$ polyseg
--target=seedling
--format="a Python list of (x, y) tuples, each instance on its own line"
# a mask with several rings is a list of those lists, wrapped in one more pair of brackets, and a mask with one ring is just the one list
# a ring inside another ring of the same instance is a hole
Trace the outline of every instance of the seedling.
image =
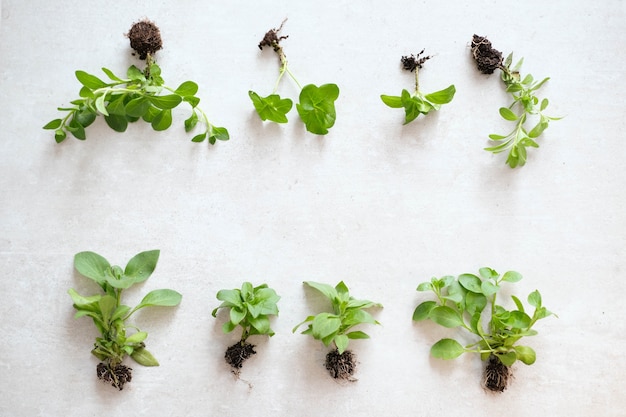
[(46, 124), (43, 128), (55, 131), (55, 139), (57, 143), (64, 141), (69, 134), (80, 140), (86, 140), (86, 128), (94, 122), (98, 115), (102, 115), (110, 128), (118, 132), (125, 132), (129, 124), (141, 119), (150, 124), (155, 131), (164, 131), (172, 125), (172, 110), (184, 101), (191, 106), (191, 115), (183, 122), (186, 133), (192, 131), (200, 121), (204, 126), (203, 131), (192, 138), (192, 142), (201, 142), (208, 138), (208, 143), (215, 144), (216, 140), (228, 141), (229, 135), (227, 129), (213, 125), (209, 120), (205, 112), (199, 107), (200, 99), (196, 95), (199, 86), (193, 81), (185, 81), (175, 89), (166, 85), (161, 75), (161, 70), (155, 61), (154, 54), (163, 47), (159, 28), (152, 22), (145, 20), (133, 24), (128, 34), (131, 46), (139, 57), (146, 62), (143, 71), (132, 64), (128, 69), (125, 77), (115, 75), (110, 69), (101, 68), (110, 81), (104, 81), (96, 76), (80, 70), (75, 72), (76, 77), (82, 85), (78, 99), (71, 101), (72, 107), (59, 107), (58, 110), (67, 113), (64, 117), (55, 119)]
[[(477, 340), (464, 346), (455, 339), (443, 338), (431, 347), (432, 356), (442, 359), (453, 359), (467, 352), (480, 354), (481, 359), (488, 362), (483, 375), (483, 382), (486, 388), (495, 392), (505, 391), (511, 373), (510, 367), (518, 360), (527, 365), (532, 365), (537, 357), (532, 347), (516, 344), (524, 337), (538, 334), (532, 328), (537, 321), (553, 314), (542, 305), (542, 298), (538, 290), (534, 291), (527, 298), (528, 302), (534, 309), (532, 316), (527, 313), (522, 302), (515, 295), (511, 297), (517, 309), (509, 310), (495, 301), (503, 282), (515, 283), (522, 279), (522, 275), (514, 271), (509, 271), (501, 276), (493, 269), (485, 267), (479, 270), (479, 276), (471, 274), (463, 274), (457, 277), (446, 276), (422, 283), (417, 287), (417, 291), (432, 291), (436, 296), (436, 301), (425, 301), (418, 305), (413, 314), (413, 320), (418, 321), (429, 319), (445, 328), (461, 328), (477, 336)], [(482, 326), (488, 319), (488, 328)]]
[(253, 345), (247, 342), (248, 337), (254, 335), (267, 335), (271, 337), (275, 334), (270, 325), (270, 316), (278, 315), (277, 303), (280, 298), (275, 291), (265, 284), (255, 287), (249, 282), (244, 282), (241, 289), (223, 289), (217, 292), (217, 299), (223, 301), (221, 305), (211, 312), (214, 318), (220, 308), (229, 309), (229, 319), (222, 327), (224, 333), (229, 333), (239, 326), (242, 330), (241, 340), (226, 349), (225, 360), (232, 368), (234, 374), (238, 376), (245, 360), (256, 353)]
[[(505, 135), (490, 134), (489, 138), (497, 144), (484, 149), (495, 154), (508, 151), (507, 164), (512, 168), (525, 165), (527, 158), (527, 147), (539, 148), (536, 140), (548, 126), (550, 121), (559, 120), (561, 117), (551, 117), (543, 114), (550, 101), (546, 98), (540, 100), (536, 93), (550, 77), (537, 82), (531, 74), (521, 77), (520, 70), (523, 62), (523, 58), (513, 65), (513, 56), (511, 52), (503, 62), (501, 52), (493, 48), (491, 42), (484, 37), (473, 35), (471, 47), (472, 55), (477, 64), (478, 70), (485, 74), (491, 74), (498, 68), (501, 72), (501, 78), (506, 87), (506, 91), (511, 94), (513, 101), (510, 106), (500, 108), (499, 113), (505, 120), (515, 122), (515, 126), (511, 132)], [(526, 125), (531, 116), (539, 121), (529, 130)]]
[(404, 70), (415, 72), (415, 88), (412, 94), (407, 90), (403, 89), (400, 96), (381, 95), (382, 101), (388, 106), (392, 108), (404, 108), (405, 112), (405, 125), (413, 121), (421, 114), (426, 115), (430, 112), (439, 110), (441, 105), (449, 103), (454, 97), (456, 90), (454, 85), (451, 85), (445, 89), (428, 94), (424, 94), (420, 91), (418, 73), (425, 63), (432, 56), (423, 56), (424, 49), (416, 55), (406, 56), (402, 56), (401, 61)]
[(321, 283), (307, 281), (303, 283), (320, 292), (331, 301), (333, 313), (323, 312), (314, 316), (310, 316), (293, 328), (294, 333), (301, 325), (308, 324), (308, 328), (301, 333), (307, 334), (320, 341), (327, 347), (333, 344), (335, 348), (326, 355), (325, 367), (333, 378), (352, 381), (356, 366), (356, 359), (354, 354), (347, 349), (350, 339), (368, 339), (369, 335), (359, 330), (350, 330), (355, 326), (362, 324), (381, 324), (364, 309), (375, 307), (382, 307), (382, 305), (368, 300), (360, 300), (350, 296), (348, 288), (342, 280), (335, 287)]
[(268, 120), (278, 123), (288, 123), (287, 114), (292, 109), (293, 103), (291, 99), (281, 97), (277, 92), (281, 79), (286, 72), (300, 89), (299, 101), (296, 105), (298, 114), (309, 132), (319, 135), (326, 135), (335, 122), (336, 118), (335, 102), (339, 95), (339, 87), (335, 84), (324, 84), (319, 86), (312, 84), (307, 84), (303, 88), (289, 68), (287, 60), (280, 42), (289, 36), (278, 36), (278, 32), (283, 28), (286, 18), (278, 29), (272, 29), (267, 32), (258, 46), (262, 50), (264, 46), (271, 47), (277, 53), (281, 64), (278, 77), (271, 95), (263, 97), (253, 91), (249, 91), (249, 95), (260, 118), (264, 121)]
[[(138, 283), (146, 281), (150, 277), (156, 266), (160, 252), (155, 250), (138, 253), (131, 259), (123, 270), (118, 266), (111, 266), (105, 258), (93, 252), (81, 252), (75, 255), (74, 264), (76, 270), (84, 276), (96, 282), (104, 293), (90, 296), (82, 296), (73, 289), (68, 290), (77, 311), (75, 318), (86, 316), (91, 317), (101, 336), (96, 338), (92, 354), (101, 361), (97, 366), (97, 378), (122, 391), (126, 382), (130, 382), (132, 377), (131, 368), (121, 364), (127, 355), (142, 366), (159, 366), (158, 362), (146, 348), (144, 342), (149, 334), (126, 322), (135, 312), (145, 307), (160, 306), (172, 307), (179, 304), (182, 297), (180, 293), (170, 289), (160, 289), (149, 292), (135, 308), (120, 303), (123, 291)], [(129, 327), (136, 331), (132, 334), (126, 334)]]

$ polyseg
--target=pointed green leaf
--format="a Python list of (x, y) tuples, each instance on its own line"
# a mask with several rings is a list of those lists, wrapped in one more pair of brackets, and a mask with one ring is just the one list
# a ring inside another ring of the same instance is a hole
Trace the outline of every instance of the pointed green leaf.
[(368, 339), (371, 337), (362, 331), (353, 331), (346, 334), (346, 336), (350, 339)]
[(106, 122), (109, 127), (115, 131), (119, 132), (123, 132), (127, 129), (128, 121), (125, 116), (122, 116), (114, 114), (109, 115), (104, 117)]
[(169, 289), (158, 289), (150, 292), (144, 297), (139, 305), (134, 309), (136, 310), (140, 308), (151, 306), (159, 306), (170, 307), (178, 305), (182, 299), (182, 295), (176, 291)]
[(103, 257), (94, 252), (86, 251), (75, 254), (74, 265), (76, 270), (84, 276), (93, 280), (99, 284), (102, 284), (105, 280), (105, 271), (111, 267), (108, 261)]
[(518, 272), (514, 271), (508, 271), (503, 275), (502, 280), (503, 281), (514, 283), (519, 281), (522, 279), (522, 275)]
[(249, 96), (252, 101), (256, 111), (260, 118), (264, 121), (269, 120), (278, 123), (287, 123), (288, 121), (286, 114), (292, 109), (293, 101), (287, 98), (283, 99), (277, 94), (272, 94), (266, 97), (262, 97), (253, 91), (249, 91)]
[(77, 80), (86, 87), (92, 90), (103, 88), (108, 86), (108, 84), (101, 80), (99, 78), (84, 71), (79, 70), (75, 72)]
[(460, 284), (467, 290), (475, 293), (482, 294), (481, 284), (481, 280), (478, 276), (471, 274), (461, 274), (458, 279)]
[(381, 95), (380, 97), (384, 104), (385, 104), (389, 107), (394, 108), (402, 108), (403, 106), (402, 101), (400, 96)]
[(428, 318), (429, 315), (433, 308), (435, 308), (437, 304), (435, 301), (426, 301), (419, 304), (414, 311), (413, 315), (412, 320), (416, 321), (420, 321)]
[(156, 267), (159, 258), (160, 252), (159, 250), (151, 250), (142, 252), (134, 256), (128, 263), (124, 271), (124, 275), (127, 277), (131, 277), (135, 282), (142, 282), (148, 279)]
[(542, 305), (542, 299), (540, 294), (538, 290), (536, 290), (529, 294), (528, 299), (528, 303), (532, 306), (536, 308), (540, 308)]
[(508, 108), (502, 106), (499, 110), (500, 115), (506, 120), (513, 121), (517, 121), (518, 117), (513, 111)]
[(445, 327), (450, 328), (461, 326), (464, 324), (463, 320), (458, 311), (455, 310), (450, 307), (446, 306), (436, 306), (430, 311), (429, 318), (438, 324)]
[(156, 114), (156, 115), (152, 121), (151, 125), (155, 131), (163, 131), (167, 129), (171, 126), (172, 122), (172, 117), (170, 109), (165, 109)]
[(141, 365), (146, 366), (159, 366), (158, 362), (150, 352), (146, 348), (140, 348), (134, 349), (133, 353), (130, 355), (132, 359)]
[(147, 97), (141, 96), (131, 100), (126, 104), (125, 109), (125, 113), (130, 116), (135, 117), (143, 117), (151, 106), (151, 104)]
[(147, 337), (149, 335), (145, 332), (140, 331), (126, 338), (126, 343), (129, 344), (134, 344), (143, 342)]
[(431, 355), (436, 358), (443, 359), (453, 359), (459, 356), (464, 353), (464, 349), (462, 345), (455, 340), (446, 338), (447, 339), (442, 339), (436, 343), (431, 347)]
[(424, 98), (428, 101), (435, 104), (446, 104), (450, 102), (453, 98), (456, 92), (455, 85), (451, 85), (445, 89), (425, 95)]
[(161, 109), (172, 109), (176, 107), (181, 103), (182, 99), (179, 95), (175, 94), (169, 94), (171, 95), (157, 96), (150, 96), (149, 98), (151, 103), (155, 106)]
[(112, 71), (108, 69), (103, 67), (102, 70), (112, 81), (122, 82), (125, 81), (121, 79), (115, 75)]
[(349, 342), (349, 338), (345, 335), (337, 335), (334, 339), (335, 344), (338, 350), (338, 353), (341, 354), (347, 349)]
[(195, 82), (191, 81), (184, 81), (175, 91), (175, 93), (179, 95), (184, 97), (189, 96), (193, 96), (197, 93), (198, 89), (198, 85)]
[(51, 121), (44, 126), (43, 129), (52, 130), (58, 129), (62, 124), (62, 119), (55, 119)]
[(338, 298), (338, 294), (337, 290), (333, 287), (327, 284), (319, 283), (311, 281), (305, 281), (304, 284), (315, 289), (320, 292), (325, 296), (331, 301)]

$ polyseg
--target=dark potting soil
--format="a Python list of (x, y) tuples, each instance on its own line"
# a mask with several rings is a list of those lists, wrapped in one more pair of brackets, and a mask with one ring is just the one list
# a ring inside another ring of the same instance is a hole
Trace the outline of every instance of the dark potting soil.
[(126, 383), (132, 381), (132, 368), (119, 364), (114, 367), (112, 367), (107, 363), (100, 362), (97, 366), (97, 375), (98, 379), (110, 384), (121, 391)]
[(492, 355), (489, 358), (483, 374), (485, 387), (491, 391), (496, 392), (502, 392), (507, 388), (511, 373), (510, 368), (504, 365), (496, 356)]
[(471, 49), (472, 55), (477, 64), (478, 69), (485, 74), (492, 74), (497, 69), (501, 67), (503, 58), (501, 52), (493, 48), (491, 42), (486, 37), (482, 37), (475, 34), (474, 33), (471, 45)]
[(282, 28), (286, 20), (286, 18), (281, 24), (279, 28), (270, 29), (269, 32), (268, 30), (259, 44), (258, 47), (262, 50), (264, 46), (272, 47), (276, 53), (281, 49), (279, 44), (281, 40), (289, 38), (287, 36), (278, 36), (278, 33)]
[(412, 72), (417, 68), (421, 69), (423, 65), (427, 60), (431, 58), (431, 56), (422, 56), (424, 49), (416, 55), (404, 56), (401, 57), (401, 62), (404, 70)]
[(340, 354), (336, 348), (326, 355), (325, 366), (333, 378), (351, 381), (355, 380), (352, 376), (356, 369), (356, 356), (351, 351), (347, 350)]
[(246, 342), (238, 342), (227, 348), (225, 355), (225, 359), (228, 364), (233, 368), (234, 373), (238, 374), (244, 363), (247, 359), (257, 353), (254, 349), (255, 345), (250, 344)]
[(159, 29), (156, 24), (148, 20), (142, 20), (133, 24), (127, 35), (130, 40), (130, 46), (138, 54), (140, 59), (145, 60), (148, 55), (152, 55), (162, 48), (162, 40)]

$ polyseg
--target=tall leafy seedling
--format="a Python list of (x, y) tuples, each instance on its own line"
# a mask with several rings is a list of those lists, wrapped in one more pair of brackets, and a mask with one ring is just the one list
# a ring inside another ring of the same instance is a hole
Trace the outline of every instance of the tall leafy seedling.
[(299, 116), (309, 132), (319, 135), (326, 135), (335, 123), (336, 117), (335, 102), (339, 96), (339, 89), (337, 85), (332, 83), (320, 85), (308, 84), (303, 87), (289, 69), (286, 56), (280, 42), (289, 36), (278, 36), (278, 32), (283, 28), (284, 20), (279, 28), (269, 30), (258, 45), (261, 50), (265, 47), (271, 47), (278, 56), (280, 61), (280, 67), (279, 74), (271, 94), (264, 97), (253, 91), (249, 90), (249, 96), (261, 120), (279, 123), (288, 123), (287, 115), (293, 107), (293, 101), (289, 98), (281, 97), (277, 92), (281, 79), (286, 72), (300, 89), (299, 101), (296, 105)]
[(203, 127), (192, 139), (193, 142), (201, 142), (208, 138), (208, 143), (215, 144), (217, 140), (229, 140), (229, 134), (226, 128), (216, 126), (210, 122), (205, 112), (199, 107), (200, 99), (196, 95), (199, 86), (193, 81), (184, 81), (176, 89), (166, 85), (161, 75), (161, 69), (155, 61), (155, 53), (163, 47), (159, 28), (151, 21), (143, 20), (133, 24), (128, 35), (131, 47), (141, 60), (145, 60), (145, 67), (141, 69), (134, 65), (129, 66), (125, 76), (118, 76), (107, 68), (101, 68), (109, 80), (105, 81), (97, 76), (81, 70), (75, 72), (76, 77), (82, 86), (79, 92), (79, 98), (70, 102), (72, 106), (58, 107), (59, 111), (65, 112), (65, 116), (52, 120), (42, 128), (55, 131), (55, 140), (59, 143), (65, 140), (69, 134), (80, 140), (86, 140), (86, 128), (92, 124), (98, 116), (103, 116), (109, 127), (118, 132), (125, 132), (129, 124), (141, 119), (150, 124), (155, 131), (164, 131), (172, 125), (172, 110), (185, 101), (190, 107), (192, 113), (184, 122), (185, 132), (192, 132), (200, 122)]
[(241, 337), (236, 343), (227, 348), (225, 355), (225, 360), (231, 367), (234, 374), (238, 376), (245, 360), (256, 353), (253, 345), (247, 342), (248, 338), (253, 335), (266, 335), (271, 337), (275, 334), (270, 325), (270, 317), (277, 315), (279, 311), (277, 304), (280, 298), (275, 291), (264, 284), (255, 287), (249, 282), (244, 282), (240, 289), (221, 289), (215, 297), (223, 303), (211, 312), (215, 318), (219, 309), (223, 308), (228, 310), (228, 319), (223, 326), (223, 333), (229, 333), (237, 328), (241, 328)]
[(381, 304), (372, 301), (357, 299), (351, 296), (345, 283), (341, 281), (334, 287), (328, 284), (306, 281), (304, 284), (320, 292), (331, 302), (332, 312), (323, 312), (316, 315), (308, 316), (305, 320), (294, 327), (293, 332), (303, 325), (308, 325), (302, 334), (311, 335), (314, 339), (319, 340), (327, 347), (332, 345), (333, 349), (326, 355), (325, 366), (331, 376), (336, 379), (354, 381), (353, 375), (356, 369), (356, 357), (348, 348), (349, 341), (353, 339), (366, 339), (370, 336), (363, 331), (352, 329), (356, 326), (364, 324), (380, 324), (366, 309), (377, 307), (382, 308)]
[(508, 152), (506, 163), (512, 168), (524, 166), (528, 156), (526, 147), (538, 148), (539, 144), (535, 142), (548, 127), (550, 122), (561, 118), (547, 116), (544, 112), (550, 102), (547, 98), (539, 99), (536, 92), (549, 80), (549, 76), (537, 81), (531, 74), (521, 77), (520, 70), (523, 62), (522, 58), (513, 66), (513, 56), (511, 52), (504, 61), (502, 53), (494, 48), (488, 39), (474, 34), (471, 45), (472, 58), (476, 61), (478, 70), (484, 74), (491, 74), (497, 70), (501, 70), (501, 78), (508, 92), (512, 98), (511, 104), (507, 107), (501, 107), (499, 111), (501, 118), (514, 123), (513, 129), (505, 135), (497, 134), (490, 134), (489, 138), (494, 144), (484, 149), (495, 154)]
[(527, 300), (533, 311), (527, 309), (519, 298), (512, 294), (511, 299), (515, 308), (509, 309), (497, 302), (497, 296), (504, 283), (514, 283), (522, 280), (522, 275), (514, 271), (509, 271), (502, 275), (490, 268), (486, 267), (479, 270), (479, 275), (467, 273), (457, 276), (446, 276), (421, 283), (416, 290), (423, 292), (433, 292), (437, 299), (421, 302), (412, 314), (415, 321), (430, 320), (444, 327), (464, 330), (473, 336), (473, 340), (463, 343), (451, 338), (444, 338), (435, 343), (431, 349), (432, 356), (442, 359), (453, 359), (465, 353), (477, 353), (486, 364), (483, 376), (484, 387), (495, 392), (501, 392), (506, 389), (511, 373), (510, 367), (518, 361), (530, 366), (536, 359), (536, 352), (529, 346), (518, 343), (524, 338), (538, 334), (533, 328), (536, 322), (554, 314), (543, 306), (541, 294), (536, 290), (528, 295)]
[(101, 289), (100, 293), (88, 296), (80, 295), (74, 288), (68, 291), (72, 299), (74, 307), (77, 311), (75, 317), (90, 317), (101, 336), (96, 338), (92, 354), (101, 361), (97, 366), (97, 378), (121, 390), (132, 377), (131, 368), (123, 364), (125, 357), (129, 356), (137, 363), (144, 366), (159, 366), (158, 362), (146, 348), (145, 341), (149, 334), (128, 322), (132, 315), (140, 309), (157, 306), (170, 307), (178, 305), (182, 297), (180, 293), (170, 289), (160, 289), (151, 291), (145, 295), (139, 304), (133, 308), (122, 303), (122, 293), (134, 285), (146, 281), (154, 271), (160, 254), (159, 249), (138, 253), (128, 263), (124, 269), (116, 265), (112, 266), (104, 257), (93, 252), (87, 251), (76, 254), (74, 258), (75, 269), (84, 276), (96, 282)]
[(401, 61), (403, 69), (415, 73), (415, 86), (412, 93), (405, 89), (403, 89), (400, 96), (380, 95), (383, 103), (392, 108), (404, 108), (405, 114), (404, 124), (408, 124), (417, 118), (421, 114), (426, 115), (430, 112), (439, 110), (442, 105), (450, 102), (453, 98), (456, 92), (455, 86), (451, 85), (444, 89), (429, 94), (425, 94), (420, 90), (418, 73), (424, 64), (432, 56), (423, 56), (424, 49), (416, 55), (402, 56)]

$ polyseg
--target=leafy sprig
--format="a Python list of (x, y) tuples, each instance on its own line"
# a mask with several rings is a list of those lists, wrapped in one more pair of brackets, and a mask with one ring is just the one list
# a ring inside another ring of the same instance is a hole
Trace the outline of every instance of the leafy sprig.
[[(117, 378), (116, 369), (128, 354), (135, 362), (145, 366), (159, 366), (158, 362), (145, 347), (144, 343), (149, 333), (139, 330), (136, 326), (127, 324), (130, 317), (137, 311), (146, 307), (161, 306), (169, 307), (178, 305), (182, 298), (181, 294), (171, 289), (162, 289), (150, 291), (134, 309), (121, 303), (123, 291), (148, 279), (156, 267), (160, 252), (155, 250), (138, 253), (128, 263), (124, 269), (118, 266), (113, 266), (103, 257), (93, 252), (81, 252), (75, 255), (74, 264), (76, 270), (84, 276), (96, 282), (104, 293), (84, 297), (72, 288), (68, 292), (73, 301), (76, 312), (75, 317), (91, 317), (100, 335), (96, 338), (92, 354), (105, 363), (107, 379), (112, 385), (121, 390), (125, 381)], [(129, 326), (136, 331), (132, 334), (126, 333)]]
[(335, 287), (321, 283), (307, 281), (303, 283), (318, 291), (331, 301), (333, 311), (320, 313), (314, 316), (309, 316), (293, 328), (294, 333), (301, 325), (308, 324), (308, 327), (301, 333), (310, 335), (315, 339), (321, 341), (327, 347), (333, 342), (340, 355), (346, 350), (350, 339), (366, 339), (370, 336), (361, 330), (350, 330), (355, 326), (362, 324), (381, 324), (364, 309), (375, 307), (382, 307), (382, 305), (368, 300), (360, 300), (350, 296), (348, 288), (342, 280)]
[(415, 72), (415, 87), (413, 93), (403, 88), (400, 96), (380, 95), (382, 102), (392, 108), (404, 108), (405, 112), (405, 125), (413, 121), (421, 114), (426, 115), (430, 112), (439, 110), (441, 105), (449, 103), (454, 97), (456, 90), (454, 85), (451, 85), (445, 89), (428, 94), (424, 94), (420, 91), (418, 73), (425, 61), (431, 58), (430, 56), (422, 56), (424, 49), (415, 56), (403, 56), (401, 60), (403, 65), (403, 69)]
[(248, 93), (258, 115), (264, 121), (268, 120), (278, 123), (288, 123), (287, 115), (293, 107), (293, 101), (289, 98), (283, 98), (277, 92), (281, 79), (286, 72), (300, 90), (299, 101), (296, 105), (297, 111), (307, 130), (312, 133), (325, 136), (334, 125), (336, 118), (335, 102), (339, 96), (339, 87), (335, 84), (324, 84), (319, 86), (312, 84), (302, 86), (288, 67), (288, 63), (280, 41), (287, 38), (287, 36), (278, 36), (278, 32), (283, 28), (284, 20), (278, 29), (272, 29), (266, 33), (259, 45), (260, 50), (265, 46), (271, 47), (278, 55), (281, 64), (278, 77), (273, 90), (271, 94), (264, 97), (251, 90)]
[(82, 85), (78, 99), (71, 101), (72, 107), (58, 107), (59, 111), (68, 112), (64, 117), (53, 119), (42, 128), (55, 131), (55, 139), (58, 144), (66, 139), (69, 133), (79, 140), (86, 140), (85, 129), (94, 122), (98, 115), (102, 115), (110, 128), (118, 132), (124, 132), (129, 124), (141, 119), (150, 124), (155, 131), (164, 131), (172, 125), (172, 110), (184, 101), (191, 106), (191, 115), (184, 123), (185, 131), (190, 133), (200, 121), (204, 126), (203, 132), (194, 136), (191, 141), (201, 142), (207, 139), (212, 145), (218, 140), (224, 141), (229, 139), (229, 134), (226, 128), (216, 126), (210, 123), (206, 113), (199, 107), (200, 99), (196, 95), (199, 86), (193, 81), (184, 81), (178, 88), (174, 89), (164, 84), (160, 68), (149, 56), (144, 72), (133, 65), (128, 68), (125, 78), (119, 77), (107, 68), (101, 68), (110, 81), (104, 81), (96, 76), (80, 70), (75, 72), (76, 77)]
[[(536, 322), (553, 314), (543, 306), (541, 294), (536, 290), (529, 294), (527, 301), (534, 309), (531, 315), (525, 308), (520, 299), (513, 295), (511, 297), (517, 309), (509, 310), (496, 302), (497, 295), (504, 282), (514, 283), (522, 280), (522, 275), (514, 271), (509, 271), (501, 276), (493, 269), (485, 267), (479, 270), (479, 275), (463, 274), (457, 277), (446, 276), (422, 283), (417, 287), (417, 291), (427, 292), (431, 290), (435, 295), (437, 300), (421, 302), (413, 313), (413, 320), (418, 321), (428, 319), (446, 328), (461, 328), (476, 336), (477, 340), (469, 344), (463, 345), (455, 339), (445, 338), (438, 341), (431, 348), (431, 353), (434, 357), (444, 359), (453, 359), (468, 352), (481, 354), (481, 360), (486, 360), (492, 355), (498, 358), (503, 365), (510, 366), (518, 360), (528, 365), (534, 364), (537, 355), (531, 347), (517, 344), (523, 337), (537, 335), (536, 331), (532, 329)], [(482, 326), (488, 319), (488, 328)]]
[(277, 304), (280, 298), (275, 291), (264, 284), (255, 287), (249, 282), (244, 282), (241, 289), (222, 289), (216, 294), (217, 299), (223, 301), (221, 305), (212, 311), (212, 316), (216, 317), (219, 309), (224, 308), (229, 309), (229, 320), (223, 324), (223, 329), (224, 333), (229, 333), (239, 326), (242, 330), (241, 341), (243, 344), (250, 335), (267, 335), (271, 337), (275, 334), (270, 325), (270, 316), (278, 315), (279, 310)]

